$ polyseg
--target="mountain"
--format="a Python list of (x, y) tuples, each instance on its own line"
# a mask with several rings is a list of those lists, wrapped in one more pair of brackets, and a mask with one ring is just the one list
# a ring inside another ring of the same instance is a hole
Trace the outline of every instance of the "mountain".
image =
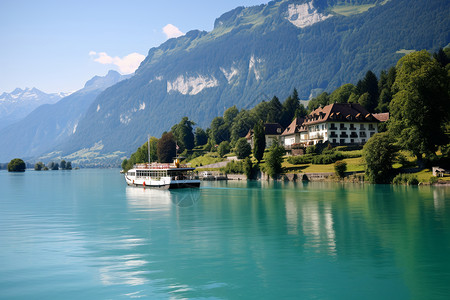
[(6, 145), (0, 148), (0, 161), (6, 162), (15, 157), (35, 157), (47, 151), (51, 151), (56, 146), (72, 135), (77, 131), (78, 122), (84, 115), (87, 109), (97, 96), (104, 90), (118, 82), (131, 76), (123, 76), (115, 71), (110, 71), (105, 77), (96, 76), (90, 80), (85, 84), (84, 88), (65, 97), (55, 104), (46, 104), (38, 107), (23, 119), (0, 130), (0, 140), (7, 141)]
[(239, 7), (222, 15), (217, 19), (211, 32), (191, 31), (181, 37), (169, 40), (158, 47), (152, 48), (132, 78), (121, 82), (106, 90), (97, 97), (88, 109), (85, 117), (79, 122), (76, 133), (56, 149), (67, 155), (94, 149), (98, 155), (106, 155), (115, 151), (132, 152), (145, 141), (148, 133), (158, 137), (166, 130), (186, 116), (205, 129), (214, 117), (222, 115), (225, 109), (234, 105), (240, 108), (249, 108), (263, 100), (269, 100), (274, 94), (283, 100), (296, 87), (302, 99), (307, 99), (322, 91), (331, 91), (345, 83), (356, 83), (369, 69), (378, 74), (382, 70), (394, 65), (405, 52), (424, 49), (434, 51), (449, 44), (450, 4), (449, 0), (383, 0), (351, 0), (347, 1), (329, 0), (306, 1), (280, 0), (253, 7)]
[(28, 88), (24, 89), (16, 88), (13, 92), (0, 94), (0, 129), (23, 118), (29, 113), (41, 105), (46, 104), (52, 104), (57, 102), (69, 93), (57, 93), (47, 94), (35, 88)]

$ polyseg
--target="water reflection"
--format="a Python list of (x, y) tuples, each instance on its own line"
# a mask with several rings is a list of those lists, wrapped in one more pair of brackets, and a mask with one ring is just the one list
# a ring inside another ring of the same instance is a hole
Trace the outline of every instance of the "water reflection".
[(174, 190), (168, 190), (132, 187), (127, 187), (126, 190), (127, 201), (129, 205), (140, 210), (157, 211), (168, 211), (172, 204), (178, 207), (189, 207), (194, 205), (200, 200), (200, 190), (197, 188), (190, 188)]

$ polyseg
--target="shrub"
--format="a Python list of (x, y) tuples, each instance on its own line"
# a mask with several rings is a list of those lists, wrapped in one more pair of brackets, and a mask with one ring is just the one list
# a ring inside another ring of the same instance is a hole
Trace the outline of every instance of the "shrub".
[(287, 158), (287, 161), (292, 164), (296, 165), (301, 164), (307, 164), (312, 163), (312, 160), (314, 156), (313, 154), (304, 154), (306, 155), (296, 156), (291, 156)]
[(347, 169), (347, 163), (344, 161), (336, 161), (334, 165), (334, 169), (337, 176), (341, 178), (343, 178)]
[(313, 144), (312, 146), (308, 146), (306, 149), (306, 154), (312, 154), (316, 152), (316, 148)]
[(434, 176), (431, 176), (430, 179), (430, 184), (436, 184), (438, 181), (438, 177)]
[(407, 179), (407, 184), (410, 185), (418, 185), (419, 183), (419, 181), (417, 177), (415, 176), (409, 176), (408, 181)]
[(392, 182), (393, 184), (400, 185), (418, 185), (419, 183), (417, 176), (409, 174), (399, 174), (395, 176)]
[(226, 174), (244, 174), (245, 170), (244, 167), (244, 163), (241, 161), (230, 161), (225, 167), (221, 168), (222, 172), (223, 172)]
[(312, 159), (312, 163), (315, 164), (331, 164), (339, 160), (341, 160), (344, 158), (341, 152), (336, 152), (332, 154), (324, 154), (316, 156)]

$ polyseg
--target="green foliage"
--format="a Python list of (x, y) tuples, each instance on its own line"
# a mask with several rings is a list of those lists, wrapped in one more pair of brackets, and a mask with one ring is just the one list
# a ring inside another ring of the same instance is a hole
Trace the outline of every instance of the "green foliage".
[(393, 169), (392, 164), (397, 152), (397, 148), (394, 146), (392, 138), (387, 131), (384, 133), (378, 133), (368, 140), (363, 149), (363, 157), (366, 163), (365, 172), (367, 177), (371, 183), (389, 183), (392, 177)]
[(361, 95), (367, 94), (362, 100), (361, 97), (359, 103), (365, 107), (369, 112), (373, 112), (378, 104), (379, 91), (378, 90), (378, 80), (376, 76), (373, 72), (369, 70), (366, 74), (363, 80), (359, 81), (357, 85), (357, 93)]
[(65, 160), (61, 160), (60, 165), (60, 169), (65, 170), (66, 168), (66, 161)]
[(197, 127), (195, 131), (195, 145), (197, 146), (201, 146), (206, 144), (208, 140), (208, 136), (204, 130), (202, 128), (198, 127)]
[(314, 145), (310, 145), (312, 146), (308, 146), (306, 149), (306, 154), (311, 154), (316, 153), (316, 146)]
[(226, 141), (224, 141), (220, 143), (217, 150), (220, 157), (223, 157), (230, 152), (231, 149), (230, 142)]
[(315, 154), (304, 154), (306, 155), (292, 156), (288, 157), (287, 160), (290, 163), (295, 165), (304, 164), (308, 164), (312, 163)]
[(410, 174), (406, 174), (402, 173), (397, 175), (393, 178), (392, 183), (396, 185), (418, 185), (419, 183), (417, 176)]
[(251, 129), (255, 126), (256, 122), (256, 118), (255, 115), (245, 110), (241, 110), (235, 118), (233, 124), (232, 122), (231, 131), (231, 137), (233, 141), (237, 141), (240, 138), (245, 136), (249, 131)]
[(411, 151), (420, 162), (423, 154), (428, 156), (436, 151), (438, 145), (446, 144), (448, 140), (444, 132), (444, 124), (450, 120), (450, 106), (449, 85), (450, 79), (445, 69), (441, 67), (437, 61), (432, 59), (430, 54), (424, 50), (407, 55), (398, 61), (397, 66), (397, 75), (393, 88), (395, 92), (392, 102), (390, 104), (390, 110), (391, 116), (389, 124), (389, 129), (397, 139), (399, 145), (404, 149)]
[(239, 138), (241, 139), (237, 140), (235, 147), (235, 152), (237, 156), (238, 159), (243, 159), (247, 157), (251, 154), (251, 147), (246, 138)]
[(72, 164), (69, 160), (66, 164), (66, 170), (72, 170)]
[(313, 157), (312, 162), (314, 164), (331, 164), (335, 162), (343, 159), (344, 157), (341, 152), (336, 152), (329, 154), (325, 154), (317, 155)]
[(245, 170), (244, 169), (244, 162), (242, 161), (230, 161), (225, 167), (221, 168), (222, 172), (223, 172), (226, 174), (244, 174)]
[(196, 124), (194, 122), (189, 120), (188, 117), (183, 117), (182, 120), (171, 128), (171, 132), (173, 133), (175, 140), (176, 140), (181, 151), (185, 151), (183, 150), (186, 149), (190, 150), (194, 148), (195, 144), (195, 140), (193, 132), (193, 128), (192, 126)]
[(164, 133), (157, 143), (157, 153), (158, 161), (162, 163), (168, 163), (172, 162), (172, 160), (176, 155), (176, 143), (173, 135), (170, 131), (169, 133)]
[(221, 142), (226, 141), (230, 139), (230, 133), (228, 127), (228, 126), (225, 122), (223, 117), (217, 117), (212, 120), (210, 127), (209, 137), (213, 145), (219, 145)]
[(275, 177), (282, 172), (282, 167), (283, 157), (285, 153), (285, 149), (277, 143), (275, 142), (269, 149), (269, 151), (264, 155), (265, 163), (265, 167), (267, 174), (273, 178), (277, 178)]
[(34, 167), (34, 170), (39, 171), (43, 170), (45, 166), (43, 162), (37, 162)]
[(59, 170), (59, 164), (54, 162), (49, 162), (47, 166), (49, 170)]
[(12, 159), (8, 164), (7, 168), (8, 172), (25, 172), (26, 168), (26, 164), (25, 163), (22, 159), (16, 158), (14, 159)]
[(434, 184), (438, 183), (438, 177), (434, 176), (431, 176), (430, 179), (429, 183), (432, 184)]
[(254, 131), (253, 141), (254, 145), (253, 146), (253, 155), (255, 159), (259, 162), (263, 157), (266, 144), (265, 140), (264, 127), (261, 121), (257, 123), (256, 124), (253, 131)]
[(254, 175), (255, 167), (254, 167), (252, 162), (250, 158), (248, 157), (246, 157), (243, 161), (244, 174), (247, 176), (247, 179), (253, 179)]
[(334, 167), (335, 173), (339, 178), (344, 178), (345, 174), (345, 173), (347, 170), (347, 163), (344, 161), (337, 161), (334, 163)]
[(328, 104), (333, 103), (347, 103), (351, 95), (351, 94), (355, 92), (356, 88), (353, 84), (345, 84), (335, 90), (330, 94)]
[(321, 106), (325, 106), (329, 104), (329, 97), (328, 93), (324, 92), (318, 96), (312, 99), (308, 102), (308, 108), (309, 112), (311, 112)]

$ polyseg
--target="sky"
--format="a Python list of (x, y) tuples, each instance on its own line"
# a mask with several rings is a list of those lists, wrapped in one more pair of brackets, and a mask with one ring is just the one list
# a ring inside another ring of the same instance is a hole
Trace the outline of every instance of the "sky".
[(66, 1), (56, 0), (0, 0), (0, 93), (11, 92), (16, 88), (35, 87), (47, 93), (64, 92), (71, 92), (81, 89), (88, 80), (97, 75), (103, 76), (110, 70), (115, 70), (123, 74), (133, 73), (151, 48), (158, 46), (169, 38), (176, 37), (195, 29), (209, 31), (213, 30), (214, 20), (224, 13), (239, 6), (251, 6), (267, 3), (267, 0), (225, 0), (221, 1), (201, 0), (128, 0), (124, 1), (112, 0), (70, 0)]

